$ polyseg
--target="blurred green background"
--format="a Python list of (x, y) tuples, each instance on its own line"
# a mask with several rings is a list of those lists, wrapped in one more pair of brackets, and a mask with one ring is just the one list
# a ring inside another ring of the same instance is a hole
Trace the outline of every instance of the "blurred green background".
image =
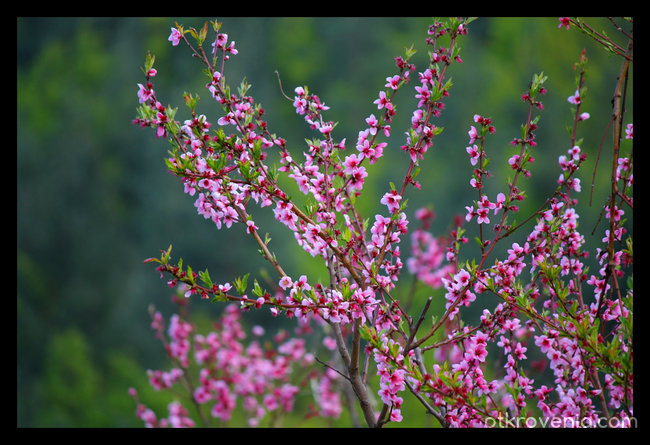
[[(17, 426), (22, 427), (141, 427), (127, 389), (133, 385), (150, 406), (164, 410), (167, 399), (149, 390), (145, 370), (165, 367), (164, 352), (149, 329), (148, 305), (153, 304), (169, 317), (171, 291), (150, 264), (142, 262), (172, 244), (174, 256), (197, 268), (209, 268), (213, 281), (224, 282), (247, 272), (259, 277), (266, 266), (240, 226), (220, 231), (198, 215), (177, 179), (167, 174), (163, 161), (169, 145), (131, 123), (137, 106), (137, 83), (144, 81), (140, 68), (149, 49), (156, 57), (155, 90), (162, 101), (179, 107), (179, 119), (188, 115), (181, 99), (184, 91), (196, 92), (203, 98), (198, 107), (215, 123), (219, 108), (209, 100), (200, 66), (183, 46), (174, 47), (166, 40), (175, 21), (199, 29), (206, 18), (34, 18), (17, 18)], [(565, 128), (573, 122), (566, 98), (575, 91), (574, 65), (584, 47), (588, 60), (584, 108), (592, 117), (579, 126), (583, 150), (590, 156), (579, 176), (582, 181), (580, 229), (591, 246), (601, 240), (603, 224), (592, 234), (607, 193), (611, 134), (607, 134), (597, 174), (593, 205), (589, 207), (589, 191), (597, 153), (611, 112), (610, 100), (621, 61), (575, 30), (559, 30), (557, 18), (479, 18), (460, 41), (462, 65), (454, 64), (449, 73), (454, 83), (441, 118), (433, 123), (445, 129), (422, 164), (422, 191), (409, 190), (409, 217), (419, 206), (431, 204), (438, 216), (432, 229), (438, 234), (448, 230), (451, 217), (464, 213), (474, 196), (468, 182), (472, 171), (465, 150), (474, 113), (492, 117), (498, 132), (486, 141), (494, 177), (486, 189), (490, 198), (503, 189), (511, 141), (526, 118), (527, 108), (519, 98), (536, 72), (548, 74), (532, 178), (522, 182), (529, 198), (522, 207), (523, 216), (536, 209), (553, 189), (560, 172), (556, 159), (569, 148), (570, 138)], [(418, 72), (424, 69), (427, 18), (226, 18), (218, 18), (240, 52), (227, 63), (228, 82), (236, 86), (244, 76), (252, 86), (250, 93), (265, 108), (270, 130), (287, 139), (295, 157), (301, 158), (305, 138), (313, 136), (279, 90), (276, 69), (289, 96), (297, 85), (306, 85), (332, 108), (326, 116), (339, 122), (334, 138), (346, 138), (352, 148), (367, 116), (377, 111), (372, 103), (395, 70), (393, 59), (414, 43)], [(398, 96), (398, 115), (384, 161), (373, 166), (360, 206), (367, 217), (384, 210), (378, 201), (391, 181), (400, 181), (408, 162), (399, 149), (415, 103), (412, 81)], [(290, 275), (306, 274), (315, 281), (323, 273), (318, 264), (295, 246), (288, 232), (268, 224), (270, 213), (261, 212), (256, 219), (274, 237), (271, 246)], [(588, 22), (618, 38), (609, 21), (593, 18)], [(268, 314), (250, 313), (244, 323), (270, 323)], [(217, 315), (220, 309), (206, 303), (199, 308), (207, 316)], [(625, 122), (632, 122), (631, 90)], [(417, 415), (411, 424), (427, 422)]]

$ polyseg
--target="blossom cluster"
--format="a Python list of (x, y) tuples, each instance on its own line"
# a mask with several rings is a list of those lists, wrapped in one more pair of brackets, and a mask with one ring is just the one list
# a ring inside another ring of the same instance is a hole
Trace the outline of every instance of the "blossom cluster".
[[(513, 242), (505, 260), (495, 260), (494, 265), (486, 268), (462, 267), (442, 280), (445, 290), (447, 321), (452, 321), (461, 307), (472, 305), (480, 294), (491, 293), (503, 300), (491, 311), (484, 308), (478, 325), (458, 328), (451, 323), (446, 324), (447, 339), (435, 347), (437, 361), (432, 372), (419, 372), (417, 360), (401, 348), (391, 349), (385, 346), (388, 338), (375, 336), (376, 351), (383, 350), (383, 361), (391, 364), (392, 375), (399, 370), (403, 379), (410, 382), (417, 393), (426, 394), (436, 407), (443, 407), (444, 417), (441, 422), (449, 426), (480, 427), (505, 417), (507, 412), (524, 416), (532, 399), (544, 419), (579, 418), (591, 425), (597, 424), (604, 408), (594, 401), (602, 399), (608, 408), (618, 410), (617, 417), (630, 424), (632, 396), (630, 369), (622, 370), (622, 361), (631, 351), (628, 321), (631, 314), (632, 289), (625, 295), (612, 295), (607, 280), (612, 266), (620, 278), (632, 261), (629, 250), (615, 251), (615, 260), (609, 261), (605, 250), (597, 249), (597, 258), (602, 267), (598, 275), (587, 278), (585, 240), (578, 230), (578, 215), (575, 209), (576, 200), (570, 195), (581, 191), (579, 178), (573, 177), (586, 157), (579, 146), (572, 146), (566, 155), (559, 156), (558, 164), (562, 172), (558, 180), (559, 190), (548, 202), (548, 207), (539, 211), (539, 218), (523, 244)], [(538, 384), (523, 371), (532, 347), (538, 349), (532, 353), (544, 358), (530, 364), (532, 368), (548, 366), (554, 377), (554, 386)], [(504, 356), (503, 378), (488, 381), (485, 377), (489, 343), (493, 343)], [(632, 184), (628, 158), (619, 158), (616, 180), (628, 188)], [(501, 192), (495, 204), (482, 195), (478, 209), (513, 210), (503, 205), (508, 201)], [(442, 249), (430, 234), (430, 247), (437, 255), (436, 268), (423, 277), (435, 276), (435, 271), (442, 271)], [(471, 164), (485, 155), (481, 140), (481, 147), (467, 147)], [(595, 330), (602, 322), (610, 325), (610, 342)], [(619, 224), (623, 211), (610, 212), (606, 205), (606, 218)], [(593, 287), (593, 300), (589, 302), (581, 286), (581, 282)], [(469, 132), (471, 144), (487, 132), (479, 133), (473, 126)], [(615, 240), (621, 241), (626, 228), (617, 225)], [(604, 385), (599, 384), (598, 366), (605, 366)], [(526, 272), (539, 278), (524, 286)], [(479, 213), (468, 207), (467, 223)], [(609, 230), (605, 230), (604, 244), (609, 241)], [(486, 406), (478, 402), (484, 396), (488, 397)], [(411, 264), (423, 253), (419, 249)], [(486, 222), (479, 217), (476, 222), (480, 225)], [(481, 172), (475, 172), (474, 179), (481, 177)], [(602, 357), (603, 351), (613, 356)], [(612, 348), (623, 348), (615, 353)]]
[[(196, 332), (196, 327), (176, 314), (172, 316), (166, 329), (161, 312), (153, 313), (152, 328), (164, 345), (171, 362), (176, 365), (167, 371), (148, 370), (150, 385), (157, 391), (174, 391), (179, 385), (194, 388), (191, 395), (194, 406), (201, 416), (201, 422), (191, 417), (187, 408), (178, 400), (170, 402), (168, 418), (158, 419), (152, 410), (139, 402), (136, 414), (148, 427), (194, 427), (206, 421), (207, 416), (202, 410), (209, 410), (210, 417), (227, 424), (238, 404), (245, 410), (248, 426), (259, 426), (261, 421), (271, 413), (288, 413), (293, 411), (301, 385), (306, 384), (296, 379), (304, 379), (315, 387), (314, 395), (315, 403), (319, 406), (317, 414), (326, 417), (339, 417), (341, 410), (341, 401), (337, 391), (338, 374), (306, 372), (301, 378), (297, 370), (308, 369), (314, 362), (315, 356), (306, 349), (305, 339), (289, 337), (288, 331), (281, 331), (273, 337), (275, 347), (270, 349), (264, 327), (254, 326), (252, 330), (253, 338), (245, 344), (248, 335), (241, 322), (241, 312), (237, 305), (228, 305), (214, 329), (206, 334)], [(137, 399), (137, 392), (132, 388), (131, 395)]]
[[(334, 390), (340, 373), (349, 380), (369, 426), (402, 421), (403, 391), (412, 391), (425, 409), (444, 426), (479, 427), (509, 416), (526, 416), (532, 404), (545, 418), (581, 416), (597, 423), (599, 415), (632, 417), (632, 349), (631, 345), (632, 283), (620, 283), (633, 262), (631, 238), (625, 226), (625, 206), (632, 207), (632, 156), (616, 156), (613, 196), (603, 207), (603, 217), (610, 223), (595, 257), (601, 269), (590, 274), (584, 237), (578, 230), (577, 194), (583, 191), (578, 173), (587, 156), (574, 136), (579, 123), (591, 117), (584, 109), (583, 56), (576, 91), (567, 98), (573, 112), (574, 132), (567, 153), (559, 156), (557, 188), (538, 211), (518, 224), (513, 219), (525, 197), (521, 182), (532, 175), (538, 118), (532, 115), (545, 109), (539, 97), (546, 93), (544, 74), (536, 74), (521, 98), (528, 108), (521, 136), (512, 140), (506, 168), (514, 174), (496, 194), (487, 193), (488, 166), (487, 137), (497, 132), (492, 118), (475, 114), (468, 132), (469, 185), (476, 197), (455, 220), (449, 236), (435, 236), (430, 232), (433, 211), (420, 208), (414, 216), (422, 225), (412, 230), (410, 256), (403, 261), (399, 242), (409, 231), (405, 194), (408, 187), (421, 188), (416, 179), (420, 164), (442, 130), (432, 122), (440, 116), (451, 87), (446, 69), (461, 61), (457, 39), (466, 34), (469, 20), (435, 21), (428, 29), (429, 65), (420, 72), (410, 61), (411, 49), (395, 59), (397, 73), (387, 77), (349, 155), (345, 152), (347, 140), (335, 138), (336, 123), (324, 117), (329, 107), (304, 85), (295, 88), (289, 102), (315, 135), (299, 158), (289, 151), (287, 142), (269, 131), (262, 108), (247, 93), (250, 87), (244, 80), (235, 95), (225, 81), (225, 62), (239, 52), (217, 22), (211, 22), (217, 34), (209, 56), (202, 49), (208, 23), (201, 32), (173, 27), (168, 40), (175, 46), (192, 34), (200, 48), (187, 44), (207, 69), (209, 94), (224, 110), (214, 126), (196, 108), (198, 97), (184, 95), (192, 117), (182, 122), (175, 120), (176, 110), (160, 105), (151, 80), (157, 73), (149, 56), (145, 68), (146, 84), (138, 84), (140, 114), (134, 123), (154, 129), (157, 137), (169, 139), (173, 150), (166, 161), (168, 169), (180, 178), (199, 215), (212, 221), (218, 229), (243, 227), (279, 275), (268, 292), (257, 283), (249, 291), (246, 276), (231, 283), (214, 284), (207, 273), (169, 262), (169, 251), (147, 261), (159, 263), (158, 271), (172, 275), (170, 286), (182, 285), (184, 295), (232, 302), (217, 331), (205, 336), (195, 334), (191, 325), (178, 316), (171, 317), (167, 336), (163, 336), (161, 315), (154, 317), (154, 328), (164, 342), (175, 367), (167, 371), (150, 371), (150, 383), (157, 389), (169, 389), (189, 378), (187, 370), (192, 358), (201, 370), (191, 393), (198, 409), (209, 404), (211, 416), (227, 422), (240, 398), (251, 425), (257, 425), (267, 412), (291, 411), (298, 388), (288, 382), (291, 372), (315, 364), (301, 338), (277, 339), (280, 346), (269, 355), (256, 340), (245, 347), (238, 313), (246, 309), (267, 307), (274, 316), (284, 314), (305, 329), (313, 324), (336, 333), (326, 344), (339, 355), (337, 365), (329, 364), (318, 382), (310, 380), (322, 416), (339, 416), (342, 399)], [(389, 146), (385, 141), (394, 130), (395, 95), (412, 80), (415, 103), (401, 149), (410, 161), (402, 181), (377, 197), (383, 211), (364, 220), (355, 206), (369, 173), (368, 166), (380, 161)], [(287, 228), (300, 248), (323, 261), (330, 282), (319, 282), (285, 273), (252, 215), (251, 203), (271, 208), (276, 221)], [(403, 266), (432, 292), (419, 318), (411, 317), (407, 303), (394, 296)], [(170, 417), (159, 421), (141, 404), (137, 414), (149, 426), (193, 426), (182, 406), (170, 405)], [(367, 363), (362, 378), (359, 367), (362, 351), (374, 361), (379, 389), (372, 394), (366, 392)], [(460, 249), (467, 241), (466, 230), (477, 230), (480, 255), (472, 261), (461, 262)], [(307, 198), (307, 205), (298, 207), (276, 179), (284, 173)], [(442, 295), (442, 313), (433, 318), (430, 329), (420, 330), (438, 289)], [(532, 220), (532, 227), (524, 237), (504, 246), (504, 240)], [(279, 154), (279, 168), (269, 166), (270, 149)], [(373, 411), (373, 394), (384, 404), (379, 415)], [(554, 383), (533, 374), (546, 369)], [(470, 310), (481, 315), (473, 323), (465, 318)], [(561, 17), (559, 27), (569, 28), (573, 21)], [(633, 124), (626, 127), (625, 138), (633, 138)], [(493, 308), (483, 302), (497, 300)]]

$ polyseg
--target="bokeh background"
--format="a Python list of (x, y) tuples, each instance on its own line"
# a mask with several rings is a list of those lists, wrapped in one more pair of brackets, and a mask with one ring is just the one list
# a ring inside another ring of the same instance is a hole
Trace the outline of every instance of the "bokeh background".
[[(168, 399), (148, 389), (146, 370), (165, 367), (165, 353), (150, 331), (148, 309), (152, 303), (167, 316), (172, 312), (171, 291), (153, 268), (142, 261), (173, 244), (173, 255), (196, 268), (208, 268), (214, 281), (225, 282), (250, 271), (255, 277), (270, 273), (241, 227), (220, 231), (198, 215), (177, 179), (166, 173), (163, 160), (169, 145), (132, 123), (137, 105), (137, 83), (144, 81), (141, 69), (148, 49), (156, 56), (155, 90), (162, 101), (179, 107), (179, 117), (188, 111), (181, 102), (184, 90), (201, 95), (199, 108), (215, 123), (220, 109), (209, 100), (201, 67), (182, 46), (174, 47), (166, 40), (175, 22), (199, 29), (207, 18), (21, 18), (17, 20), (17, 426), (21, 427), (140, 427), (133, 402), (126, 390), (135, 386), (150, 406), (164, 410)], [(521, 213), (528, 216), (554, 188), (560, 172), (556, 161), (569, 148), (572, 117), (566, 98), (576, 90), (574, 65), (584, 48), (588, 59), (584, 109), (592, 117), (580, 125), (583, 149), (589, 157), (581, 172), (580, 229), (591, 247), (599, 242), (604, 226), (598, 220), (607, 191), (612, 133), (605, 135), (592, 205), (588, 205), (592, 172), (611, 111), (610, 102), (621, 61), (575, 30), (558, 29), (558, 18), (479, 18), (460, 42), (463, 64), (453, 64), (449, 74), (454, 84), (442, 115), (434, 124), (445, 128), (422, 164), (421, 191), (408, 191), (410, 216), (419, 206), (432, 205), (437, 217), (432, 230), (441, 235), (474, 198), (469, 182), (471, 167), (466, 156), (467, 135), (474, 113), (492, 117), (498, 132), (486, 141), (494, 176), (487, 190), (489, 197), (504, 189), (511, 141), (526, 118), (527, 107), (519, 98), (536, 72), (548, 75), (532, 177), (523, 183), (528, 196)], [(331, 107), (328, 116), (339, 123), (334, 132), (352, 147), (385, 81), (395, 71), (393, 59), (414, 43), (418, 72), (424, 69), (427, 18), (225, 18), (218, 18), (240, 52), (226, 65), (229, 82), (236, 86), (244, 76), (252, 86), (250, 94), (263, 105), (271, 131), (287, 139), (296, 157), (305, 149), (304, 139), (314, 136), (281, 93), (275, 71), (279, 71), (285, 91), (290, 94), (297, 85), (306, 85)], [(382, 209), (378, 201), (391, 181), (400, 181), (408, 162), (399, 149), (415, 103), (412, 81), (398, 96), (398, 115), (385, 159), (373, 167), (360, 206), (368, 218)], [(273, 237), (271, 246), (290, 275), (306, 274), (315, 281), (324, 271), (293, 243), (289, 233), (270, 224), (270, 214), (261, 213), (257, 219)], [(617, 33), (606, 19), (594, 18), (588, 22), (618, 39)], [(252, 312), (243, 321), (248, 324), (271, 323), (269, 315)], [(207, 303), (200, 308), (205, 317), (215, 317), (221, 309)], [(630, 91), (625, 122), (632, 122), (632, 95)], [(413, 425), (425, 421), (416, 413)]]

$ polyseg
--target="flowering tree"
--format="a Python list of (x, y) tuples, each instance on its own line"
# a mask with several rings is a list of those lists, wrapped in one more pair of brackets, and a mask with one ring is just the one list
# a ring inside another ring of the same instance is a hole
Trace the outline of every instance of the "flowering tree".
[[(235, 92), (226, 81), (225, 66), (238, 50), (217, 21), (208, 22), (199, 30), (174, 26), (168, 40), (175, 46), (184, 44), (205, 69), (208, 92), (224, 109), (215, 124), (196, 110), (199, 97), (186, 92), (184, 99), (191, 115), (184, 121), (176, 120), (177, 109), (162, 105), (153, 87), (154, 57), (148, 53), (144, 68), (145, 84), (138, 84), (139, 114), (134, 123), (149, 128), (172, 144), (166, 168), (179, 178), (200, 215), (220, 229), (242, 229), (256, 241), (259, 251), (277, 273), (277, 285), (267, 290), (247, 274), (224, 283), (214, 283), (208, 272), (171, 259), (171, 247), (150, 260), (183, 297), (231, 303), (213, 333), (199, 335), (185, 319), (174, 314), (165, 335), (160, 313), (153, 314), (153, 325), (175, 366), (168, 372), (150, 371), (151, 384), (163, 390), (182, 380), (205, 426), (209, 416), (227, 421), (239, 397), (253, 426), (268, 412), (291, 411), (298, 386), (311, 382), (316, 403), (311, 415), (339, 416), (342, 401), (336, 388), (353, 396), (368, 427), (401, 421), (405, 391), (412, 393), (424, 411), (446, 427), (523, 426), (629, 426), (633, 422), (632, 273), (632, 238), (625, 225), (626, 212), (632, 213), (632, 124), (624, 125), (628, 73), (633, 59), (631, 32), (620, 31), (630, 42), (623, 48), (579, 19), (561, 17), (558, 28), (575, 28), (594, 38), (622, 62), (612, 102), (613, 162), (611, 168), (611, 189), (602, 217), (609, 222), (595, 257), (601, 269), (588, 271), (584, 238), (578, 229), (577, 196), (583, 187), (576, 173), (586, 158), (580, 147), (579, 124), (590, 116), (581, 108), (587, 59), (584, 51), (576, 65), (576, 86), (566, 100), (574, 115), (566, 153), (559, 157), (557, 188), (536, 212), (514, 219), (525, 196), (521, 179), (531, 175), (546, 75), (536, 74), (521, 97), (524, 104), (521, 134), (512, 140), (512, 154), (507, 162), (513, 173), (495, 196), (487, 196), (485, 184), (490, 180), (488, 142), (495, 129), (492, 118), (476, 115), (468, 130), (468, 165), (476, 198), (465, 206), (465, 218), (455, 219), (453, 232), (436, 238), (429, 230), (433, 212), (421, 208), (413, 214), (420, 225), (410, 232), (411, 253), (404, 263), (400, 242), (409, 232), (406, 190), (421, 187), (416, 180), (420, 163), (442, 130), (434, 124), (451, 92), (448, 70), (461, 62), (459, 40), (465, 37), (473, 19), (435, 19), (426, 32), (429, 65), (419, 70), (411, 62), (412, 48), (395, 59), (395, 72), (389, 74), (353, 147), (335, 136), (336, 122), (328, 120), (326, 103), (305, 87), (297, 86), (289, 100), (315, 135), (300, 156), (290, 142), (271, 132), (263, 118), (264, 110), (248, 93), (249, 86), (244, 81)], [(381, 160), (393, 127), (395, 96), (414, 82), (415, 104), (401, 149), (410, 161), (402, 178), (377, 198), (386, 210), (366, 220), (355, 205), (368, 175), (366, 167)], [(264, 351), (256, 340), (245, 347), (239, 312), (263, 308), (296, 320), (300, 334), (313, 327), (329, 334), (325, 341), (336, 353), (328, 363), (308, 352), (299, 337), (279, 338), (277, 348)], [(255, 206), (271, 208), (276, 220), (292, 233), (298, 246), (321, 260), (329, 278), (324, 283), (286, 274), (253, 214)], [(417, 280), (434, 289), (444, 289), (444, 312), (431, 314), (432, 296), (419, 308), (394, 296), (404, 265)], [(163, 420), (139, 403), (138, 414), (149, 426), (193, 426), (196, 422), (176, 400)], [(468, 228), (477, 226), (480, 255), (468, 261), (460, 260)], [(309, 200), (300, 208), (277, 180), (285, 174)], [(535, 373), (545, 367), (553, 373), (549, 384), (538, 383)], [(462, 317), (470, 305), (482, 314), (474, 322)], [(514, 232), (525, 232), (525, 242), (505, 244)], [(526, 362), (533, 351), (543, 357), (541, 364)], [(314, 364), (314, 372), (299, 376), (306, 364)], [(199, 366), (198, 376), (192, 376), (190, 361)], [(497, 299), (493, 306), (486, 306), (487, 295)], [(508, 252), (498, 257), (497, 244)]]

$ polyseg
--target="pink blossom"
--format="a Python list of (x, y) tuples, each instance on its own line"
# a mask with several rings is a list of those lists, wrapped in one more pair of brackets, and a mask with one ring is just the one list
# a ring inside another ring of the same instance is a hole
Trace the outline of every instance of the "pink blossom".
[(560, 28), (564, 27), (568, 30), (570, 27), (570, 21), (569, 17), (559, 17), (558, 19), (560, 23), (559, 22), (558, 28)]
[(418, 94), (415, 95), (415, 98), (419, 99), (418, 105), (416, 106), (420, 107), (427, 103), (431, 96), (431, 92), (426, 84), (421, 85), (423, 86), (416, 86), (415, 89)]
[(468, 130), (469, 139), (470, 137), (469, 144), (473, 144), (477, 139), (478, 138), (478, 134), (476, 128), (473, 126), (471, 126), (469, 132)]
[(380, 91), (379, 94), (379, 98), (372, 103), (377, 104), (379, 110), (385, 107), (386, 107), (390, 104), (390, 100), (387, 97), (385, 91)]
[(484, 223), (487, 224), (490, 222), (488, 215), (489, 209), (485, 208), (478, 208), (476, 214), (477, 212), (477, 223), (482, 224)]
[[(615, 221), (620, 221), (621, 217), (625, 212), (621, 209), (620, 209), (615, 206), (614, 209), (613, 216)], [(609, 205), (608, 207), (607, 205), (605, 209), (606, 213), (606, 218), (610, 218), (611, 213)]]
[(294, 108), (296, 108), (296, 113), (302, 115), (306, 112), (307, 106), (307, 102), (305, 98), (303, 97), (296, 97), (293, 103)]
[(247, 220), (246, 223), (247, 227), (246, 231), (248, 232), (246, 233), (251, 233), (259, 229), (252, 220)]
[(333, 128), (333, 125), (329, 124), (325, 124), (321, 126), (320, 125), (319, 131), (324, 134), (324, 135), (329, 136)]
[(466, 147), (466, 151), (470, 156), (470, 161), (472, 165), (476, 165), (478, 161), (479, 157), (479, 151), (477, 145), (474, 144), (474, 145)]
[(519, 162), (520, 156), (518, 155), (514, 155), (510, 158), (509, 158), (508, 162), (511, 166), (513, 169), (517, 169), (519, 166)]
[(285, 290), (291, 287), (292, 287), (293, 283), (290, 277), (285, 275), (280, 279), (279, 284), (280, 287)]
[(465, 206), (465, 207), (467, 211), (465, 218), (465, 219), (468, 223), (472, 218), (474, 216), (476, 216), (476, 212), (474, 211), (473, 206)]
[(387, 82), (385, 86), (395, 90), (398, 88), (399, 83), (401, 79), (399, 75), (394, 75), (394, 76), (386, 78)]
[(396, 190), (392, 190), (392, 191), (385, 193), (380, 202), (388, 207), (389, 212), (392, 213), (399, 209), (400, 202), (402, 197)]
[(327, 336), (323, 338), (323, 343), (326, 348), (330, 350), (334, 350), (337, 346), (336, 340), (334, 338)]
[(301, 275), (299, 279), (292, 284), (294, 285), (292, 285), (294, 289), (303, 289), (307, 291), (311, 290), (311, 286), (307, 283), (307, 278), (305, 275)]
[(525, 353), (528, 349), (519, 342), (518, 341), (515, 345), (514, 351), (513, 351), (515, 355), (516, 355), (518, 360), (522, 360), (526, 359), (526, 357)]
[(172, 46), (177, 46), (179, 43), (182, 36), (179, 30), (175, 28), (171, 28), (171, 33), (168, 39), (168, 41), (172, 42)]
[(234, 47), (235, 43), (233, 40), (227, 48), (225, 48), (226, 52), (228, 52), (234, 55), (236, 55), (238, 54), (238, 50)]
[(502, 193), (498, 193), (496, 203), (494, 207), (494, 214), (496, 215), (497, 212), (502, 208), (503, 208), (506, 198), (504, 194)]
[(357, 156), (356, 154), (351, 154), (353, 155), (346, 156), (345, 160), (343, 164), (345, 168), (344, 172), (351, 175), (355, 173), (360, 166), (362, 160), (364, 155)]
[(350, 184), (351, 188), (358, 190), (361, 190), (363, 187), (364, 181), (368, 174), (365, 167), (361, 166), (353, 172), (352, 177)]
[(396, 408), (393, 408), (391, 411), (390, 416), (390, 420), (393, 422), (401, 422), (403, 418), (401, 412), (401, 410)]
[(567, 100), (570, 103), (576, 105), (580, 104), (581, 100), (579, 92), (577, 89), (573, 95), (568, 97)]
[(138, 87), (139, 87), (138, 93), (139, 103), (144, 103), (150, 99), (153, 95), (153, 90), (144, 87), (142, 84), (138, 83)]
[(535, 336), (535, 343), (540, 349), (541, 353), (546, 353), (552, 348), (553, 344), (551, 339), (546, 335), (542, 335), (538, 336)]
[(423, 84), (429, 84), (434, 85), (433, 78), (433, 72), (430, 70), (432, 69), (428, 69), (423, 72), (419, 74), (420, 83)]
[(369, 130), (370, 134), (375, 135), (377, 132), (378, 121), (374, 115), (375, 114), (371, 114), (367, 119), (366, 117), (366, 122), (369, 126)]
[(625, 130), (626, 134), (625, 138), (628, 139), (633, 139), (633, 124), (631, 123), (629, 124), (627, 124), (627, 126)]

